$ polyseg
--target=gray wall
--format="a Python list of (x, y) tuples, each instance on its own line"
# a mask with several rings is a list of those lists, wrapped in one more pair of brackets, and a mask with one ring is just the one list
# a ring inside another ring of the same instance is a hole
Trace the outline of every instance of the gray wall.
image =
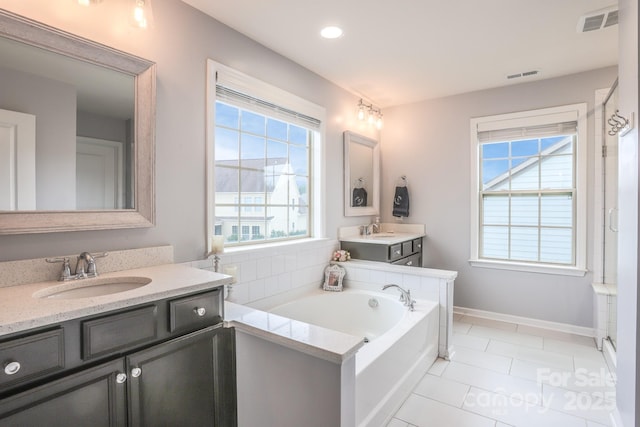
[(342, 195), (342, 132), (347, 129), (358, 131), (355, 115), (358, 98), (315, 74), (232, 30), (178, 0), (153, 1), (153, 22), (151, 28), (141, 31), (130, 26), (128, 20), (129, 2), (106, 1), (90, 8), (81, 7), (68, 0), (0, 0), (0, 7), (110, 46), (157, 62), (156, 191), (157, 226), (151, 229), (98, 231), (12, 236), (0, 236), (0, 261), (50, 256), (62, 254), (144, 247), (165, 244), (174, 245), (176, 261), (203, 259), (206, 241), (205, 198), (205, 117), (206, 59), (210, 58), (282, 88), (326, 108), (326, 181), (327, 194), (324, 205), (326, 216), (326, 236), (336, 238), (338, 225), (359, 224), (363, 219), (343, 217)]
[[(588, 123), (589, 205), (593, 204), (594, 128), (593, 114), (595, 90), (608, 87), (614, 82), (617, 72), (615, 66), (581, 74), (465, 94), (393, 108), (385, 110), (385, 126), (382, 131), (383, 217), (388, 222), (394, 221), (391, 212), (393, 190), (399, 175), (408, 176), (412, 215), (404, 221), (426, 223), (426, 231), (424, 263), (427, 267), (450, 269), (459, 272), (455, 287), (454, 305), (588, 327), (593, 327), (591, 274), (578, 278), (574, 277), (470, 267), (468, 261), (470, 254), (470, 118), (583, 102), (588, 103)], [(588, 242), (592, 240), (593, 214), (588, 212)], [(594, 247), (589, 242), (588, 257), (590, 263)]]

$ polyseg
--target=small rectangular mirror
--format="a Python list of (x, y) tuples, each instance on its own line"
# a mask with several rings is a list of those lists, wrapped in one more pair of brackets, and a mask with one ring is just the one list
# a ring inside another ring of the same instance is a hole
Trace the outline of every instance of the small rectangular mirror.
[(344, 196), (345, 216), (366, 216), (379, 215), (380, 183), (380, 154), (379, 145), (376, 140), (346, 130), (343, 135), (344, 145)]

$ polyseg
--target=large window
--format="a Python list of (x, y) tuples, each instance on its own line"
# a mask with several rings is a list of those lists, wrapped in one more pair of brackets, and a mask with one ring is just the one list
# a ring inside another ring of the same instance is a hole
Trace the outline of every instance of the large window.
[(585, 258), (586, 213), (585, 160), (586, 135), (584, 131), (586, 112), (583, 104), (475, 119), (471, 120), (474, 164), (474, 194), (472, 204), (474, 223), (472, 234), (472, 263), (535, 271), (583, 273)]
[(211, 123), (208, 128), (213, 137), (211, 142), (213, 150), (211, 162), (212, 181), (208, 196), (212, 199), (209, 229), (224, 236), (226, 244), (246, 244), (308, 237), (313, 235), (314, 182), (314, 154), (319, 143), (321, 120), (309, 114), (314, 114), (314, 109), (287, 93), (210, 61), (209, 79), (215, 79), (215, 93), (210, 90), (208, 99)]

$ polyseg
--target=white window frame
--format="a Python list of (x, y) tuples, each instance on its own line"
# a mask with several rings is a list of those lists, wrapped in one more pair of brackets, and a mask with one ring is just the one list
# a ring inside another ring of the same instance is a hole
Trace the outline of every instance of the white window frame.
[[(220, 83), (229, 88), (238, 91), (319, 120), (321, 125), (315, 132), (314, 143), (311, 148), (312, 163), (310, 164), (309, 179), (312, 190), (309, 202), (309, 237), (314, 238), (324, 237), (325, 231), (325, 215), (322, 209), (325, 204), (325, 171), (326, 167), (325, 154), (325, 127), (326, 109), (289, 92), (212, 60), (208, 58), (207, 63), (206, 116), (206, 165), (207, 251), (211, 250), (211, 237), (215, 231), (215, 176), (214, 172), (215, 162), (215, 107), (217, 98), (216, 91), (216, 82)], [(300, 238), (291, 238), (272, 242), (268, 241), (243, 242), (242, 246), (251, 247), (286, 243)]]
[[(475, 118), (470, 119), (470, 174), (471, 178), (470, 205), (470, 266), (478, 267), (573, 276), (582, 276), (586, 275), (587, 233), (587, 153), (588, 149), (587, 120), (587, 103), (582, 103), (541, 109)], [(485, 259), (479, 257), (480, 229), (480, 142), (478, 136), (479, 130), (496, 130), (559, 123), (567, 117), (577, 121), (577, 143), (575, 149), (576, 198), (575, 203), (575, 265), (568, 266), (533, 262), (523, 262), (503, 260)]]

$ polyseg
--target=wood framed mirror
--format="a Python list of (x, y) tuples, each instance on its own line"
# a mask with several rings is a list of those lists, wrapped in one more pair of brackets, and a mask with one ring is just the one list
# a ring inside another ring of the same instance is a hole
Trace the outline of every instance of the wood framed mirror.
[[(0, 162), (0, 199), (0, 234), (16, 234), (149, 227), (155, 224), (154, 166), (155, 162), (155, 63), (0, 9), (0, 71), (1, 81), (18, 88), (10, 95), (6, 89), (0, 102), (0, 111), (32, 117), (34, 140), (25, 142), (14, 135), (25, 133), (11, 123), (0, 123), (0, 152), (15, 153), (16, 163)], [(114, 123), (122, 137), (105, 137), (107, 124)], [(87, 175), (103, 169), (110, 171), (107, 185), (101, 176)], [(98, 185), (87, 185), (98, 178)], [(82, 193), (92, 197), (80, 199)], [(93, 160), (99, 153), (102, 160)]]
[(345, 216), (366, 216), (379, 215), (380, 185), (380, 150), (378, 141), (346, 130), (343, 135), (344, 149), (344, 196)]

